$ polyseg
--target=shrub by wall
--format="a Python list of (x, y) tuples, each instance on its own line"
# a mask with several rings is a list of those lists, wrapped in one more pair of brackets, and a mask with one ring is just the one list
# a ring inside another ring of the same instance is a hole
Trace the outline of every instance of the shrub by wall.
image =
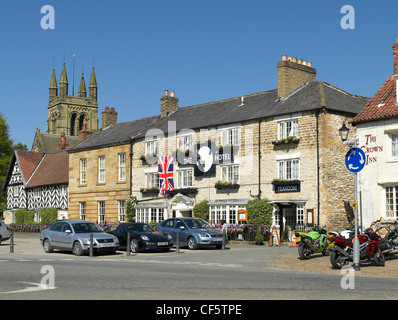
[(35, 213), (23, 208), (16, 210), (15, 215), (16, 220), (16, 224), (32, 224), (34, 223), (34, 219)]

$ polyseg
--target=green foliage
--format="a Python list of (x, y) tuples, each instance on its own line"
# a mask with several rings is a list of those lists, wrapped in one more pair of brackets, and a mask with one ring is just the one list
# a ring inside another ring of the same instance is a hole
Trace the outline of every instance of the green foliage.
[(137, 197), (134, 196), (127, 199), (126, 204), (126, 218), (127, 222), (135, 222), (136, 218), (136, 211), (135, 206), (137, 205), (138, 201)]
[(49, 224), (53, 223), (58, 220), (58, 210), (55, 208), (42, 208), (40, 212), (41, 222), (43, 224)]
[(196, 218), (203, 218), (201, 219), (208, 220), (209, 218), (209, 208), (208, 201), (206, 200), (204, 200), (199, 203), (196, 204), (193, 209), (193, 213)]
[(23, 208), (16, 210), (15, 215), (16, 220), (16, 224), (30, 224), (34, 223), (34, 221), (35, 213)]
[(256, 233), (255, 239), (256, 243), (261, 244), (263, 243), (264, 239), (264, 237), (262, 233), (261, 227), (258, 227)]
[(250, 224), (254, 224), (271, 225), (272, 223), (272, 215), (274, 207), (275, 206), (266, 199), (257, 200), (259, 199), (252, 199), (254, 200), (249, 200), (246, 205), (246, 209), (248, 213), (248, 219), (247, 223)]

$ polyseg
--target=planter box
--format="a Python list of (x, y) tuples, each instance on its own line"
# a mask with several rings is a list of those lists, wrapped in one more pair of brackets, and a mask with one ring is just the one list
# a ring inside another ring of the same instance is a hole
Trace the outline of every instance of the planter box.
[(215, 188), (218, 189), (237, 189), (241, 186), (238, 184), (233, 184), (225, 185), (219, 184), (215, 184)]

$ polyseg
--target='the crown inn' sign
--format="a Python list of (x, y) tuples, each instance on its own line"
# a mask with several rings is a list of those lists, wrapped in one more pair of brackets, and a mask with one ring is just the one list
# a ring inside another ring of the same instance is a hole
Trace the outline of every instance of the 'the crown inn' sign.
[(272, 183), (274, 186), (274, 192), (277, 193), (291, 193), (300, 192), (300, 181), (298, 180), (290, 180), (282, 181), (276, 180), (278, 181), (273, 181)]

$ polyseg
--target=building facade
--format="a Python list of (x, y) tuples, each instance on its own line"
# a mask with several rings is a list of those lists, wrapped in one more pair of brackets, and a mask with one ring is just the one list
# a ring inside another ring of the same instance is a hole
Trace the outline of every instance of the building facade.
[(397, 43), (393, 45), (393, 74), (389, 76), (382, 86), (358, 115), (353, 119), (352, 124), (356, 126), (357, 132), (358, 146), (363, 150), (366, 156), (366, 163), (365, 167), (358, 175), (359, 189), (358, 187), (360, 216), (362, 220), (362, 224), (365, 228), (380, 222), (386, 221), (389, 222), (398, 218), (398, 106), (398, 95), (397, 91), (398, 67), (398, 38)]
[[(193, 206), (206, 199), (210, 205), (209, 216), (212, 223), (219, 223), (222, 219), (233, 225), (238, 222), (237, 210), (244, 209), (248, 200), (255, 198), (265, 198), (275, 204), (273, 223), (281, 228), (298, 224), (327, 224), (330, 228), (345, 226), (352, 221), (354, 184), (353, 177), (347, 174), (344, 165), (344, 157), (346, 150), (339, 137), (338, 130), (344, 122), (351, 120), (364, 106), (369, 99), (353, 95), (322, 81), (316, 81), (316, 70), (307, 62), (284, 56), (278, 64), (278, 89), (271, 90), (208, 103), (180, 108), (174, 92), (166, 90), (160, 101), (160, 115), (116, 125), (100, 131), (70, 150), (70, 207), (74, 206), (73, 212), (79, 212), (80, 203), (87, 199), (85, 206), (90, 209), (90, 216), (86, 213), (86, 219), (111, 222), (122, 220), (117, 203), (130, 195), (138, 197), (137, 221), (160, 221), (168, 217), (193, 215)], [(160, 196), (158, 158), (172, 155), (174, 160), (172, 174), (175, 188)], [(116, 184), (119, 170), (118, 157), (121, 152), (126, 154), (126, 187), (116, 200), (120, 185)], [(82, 168), (81, 159), (86, 159), (87, 170), (94, 180), (82, 186), (79, 181)], [(101, 167), (105, 175), (106, 185), (110, 180), (111, 188), (100, 185)]]

